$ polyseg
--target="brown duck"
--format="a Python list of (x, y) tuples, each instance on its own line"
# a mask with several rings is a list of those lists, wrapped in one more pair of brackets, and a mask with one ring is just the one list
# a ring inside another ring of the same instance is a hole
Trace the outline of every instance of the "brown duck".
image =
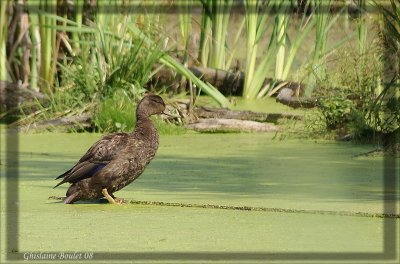
[(146, 95), (139, 103), (136, 110), (136, 125), (133, 132), (129, 133), (116, 133), (105, 135), (91, 147), (75, 166), (55, 179), (63, 179), (54, 188), (68, 181), (71, 185), (66, 194), (65, 204), (70, 204), (80, 200), (92, 200), (104, 197), (111, 203), (116, 203), (113, 193), (121, 189), (131, 183), (141, 175), (147, 165), (154, 157), (158, 148), (158, 133), (149, 116), (163, 113), (165, 109), (165, 104), (161, 97), (154, 95)]

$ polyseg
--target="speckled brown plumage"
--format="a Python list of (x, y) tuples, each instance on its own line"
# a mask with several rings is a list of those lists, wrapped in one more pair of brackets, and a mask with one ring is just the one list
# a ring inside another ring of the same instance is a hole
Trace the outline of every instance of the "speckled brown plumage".
[(130, 133), (115, 133), (104, 136), (91, 147), (75, 166), (57, 178), (63, 178), (61, 182), (54, 187), (56, 187), (66, 182), (72, 183), (66, 194), (65, 203), (71, 203), (81, 200), (87, 200), (98, 199), (104, 196), (101, 190), (106, 189), (113, 198), (113, 193), (121, 189), (132, 182), (140, 176), (149, 162), (153, 159), (158, 148), (158, 133), (152, 122), (149, 118), (151, 115), (160, 114), (165, 110), (165, 105), (161, 97), (154, 95), (147, 95), (139, 102), (136, 112), (137, 121), (134, 131)]

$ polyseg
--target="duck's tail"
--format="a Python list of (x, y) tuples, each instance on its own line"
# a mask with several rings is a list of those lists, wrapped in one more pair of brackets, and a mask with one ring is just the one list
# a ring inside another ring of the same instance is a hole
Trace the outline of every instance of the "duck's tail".
[(66, 182), (64, 180), (60, 182), (53, 187), (54, 188), (55, 188), (64, 183)]
[(59, 179), (64, 177), (72, 171), (72, 169), (71, 169), (67, 171), (55, 178), (55, 179)]

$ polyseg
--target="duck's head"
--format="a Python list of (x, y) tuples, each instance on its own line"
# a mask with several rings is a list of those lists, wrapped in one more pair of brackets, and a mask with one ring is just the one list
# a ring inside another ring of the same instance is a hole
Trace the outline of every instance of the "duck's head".
[(145, 95), (139, 103), (137, 107), (136, 112), (137, 117), (146, 118), (151, 116), (152, 115), (161, 114), (164, 112), (165, 108), (165, 104), (163, 100), (160, 96), (156, 95)]

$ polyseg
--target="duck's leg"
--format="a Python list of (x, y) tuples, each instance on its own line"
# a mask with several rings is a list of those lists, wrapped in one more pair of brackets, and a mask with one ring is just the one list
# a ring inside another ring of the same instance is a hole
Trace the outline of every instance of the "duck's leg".
[(103, 190), (102, 188), (102, 193), (107, 200), (109, 201), (109, 203), (113, 204), (117, 204), (117, 203), (109, 194), (106, 188), (104, 188)]
[(72, 204), (76, 201), (79, 200), (79, 194), (80, 193), (76, 192), (74, 193), (69, 196), (68, 196), (63, 200), (64, 204)]

